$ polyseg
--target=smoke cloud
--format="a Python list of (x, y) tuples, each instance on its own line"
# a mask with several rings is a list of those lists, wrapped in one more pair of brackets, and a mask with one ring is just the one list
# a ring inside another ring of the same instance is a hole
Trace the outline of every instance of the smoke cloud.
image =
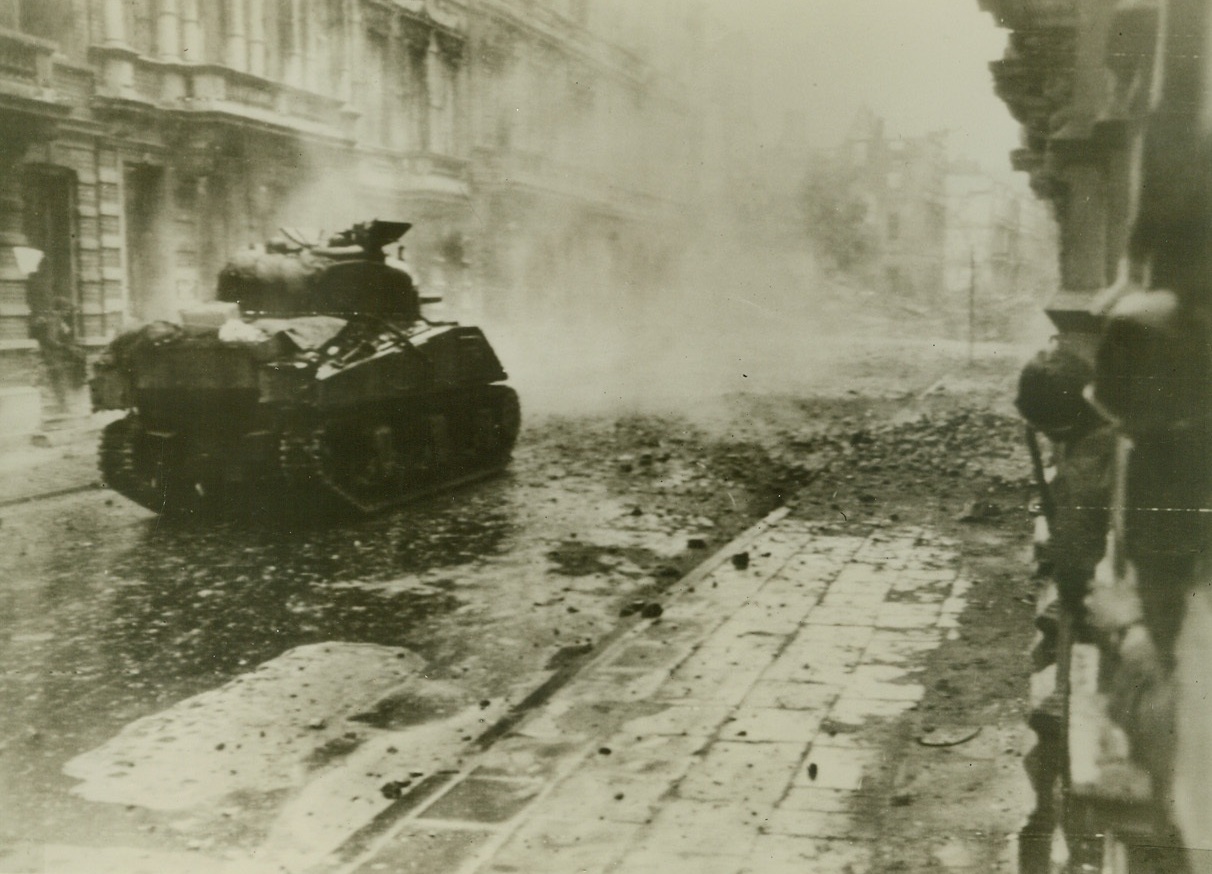
[[(951, 0), (767, 0), (745, 4), (708, 0), (696, 18), (692, 3), (628, 3), (631, 38), (656, 71), (653, 82), (628, 94), (605, 86), (590, 68), (557, 77), (530, 58), (475, 60), (485, 77), (478, 85), (502, 117), (477, 121), (458, 153), (541, 154), (534, 177), (549, 193), (531, 196), (514, 184), (497, 200), (472, 192), (473, 212), (455, 219), (428, 208), (416, 210), (370, 197), (356, 161), (304, 154), (310, 178), (282, 203), (278, 223), (334, 230), (370, 217), (409, 220), (417, 225), (404, 241), (425, 292), (445, 294), (445, 303), (428, 314), (483, 325), (531, 413), (683, 410), (730, 391), (781, 391), (823, 383), (853, 347), (844, 337), (913, 334), (896, 302), (879, 301), (873, 291), (830, 275), (814, 261), (796, 200), (811, 149), (835, 146), (864, 104), (887, 116), (894, 134), (947, 129), (952, 152), (978, 158), (991, 172), (1003, 169), (1016, 137), (1014, 124), (992, 93), (985, 64), (1000, 53), (1004, 39), (988, 17)], [(682, 73), (679, 86), (661, 79), (669, 69)]]

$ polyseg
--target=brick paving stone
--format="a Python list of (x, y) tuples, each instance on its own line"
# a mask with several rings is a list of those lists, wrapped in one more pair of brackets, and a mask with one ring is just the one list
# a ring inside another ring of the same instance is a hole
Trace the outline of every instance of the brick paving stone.
[(480, 757), (477, 767), (482, 775), (509, 778), (524, 778), (547, 779), (554, 775), (564, 757), (576, 751), (581, 745), (566, 741), (550, 742), (522, 736), (512, 736), (499, 741)]
[(802, 598), (798, 593), (788, 592), (782, 588), (768, 586), (763, 588), (746, 602), (746, 606), (752, 606), (762, 609), (780, 612), (794, 612), (802, 618), (812, 610), (816, 599)]
[[(745, 856), (753, 846), (763, 814), (757, 811), (739, 807), (730, 801), (717, 802), (677, 799), (667, 804), (656, 816), (641, 838), (636, 853), (687, 854), (706, 856)], [(623, 857), (623, 870), (627, 870), (627, 857)]]
[(355, 869), (354, 874), (426, 874), (430, 872), (456, 870), (479, 851), (491, 838), (492, 832), (480, 829), (426, 829), (413, 826), (398, 833)]
[(691, 647), (687, 646), (679, 658), (676, 649), (661, 641), (641, 640), (629, 644), (616, 655), (602, 663), (601, 667), (610, 668), (643, 668), (672, 661), (677, 661), (689, 654)]
[[(844, 568), (845, 564), (844, 560), (826, 555), (803, 550), (788, 561), (778, 576), (787, 579), (795, 579), (799, 580), (808, 579), (831, 580)], [(804, 549), (812, 549), (811, 544)]]
[(801, 621), (812, 605), (804, 605), (802, 610), (786, 610), (773, 608), (765, 604), (750, 603), (739, 610), (720, 627), (716, 633), (739, 638), (746, 635), (763, 634), (790, 638), (798, 629)]
[(857, 793), (848, 790), (836, 789), (814, 786), (793, 785), (777, 806), (781, 809), (796, 811), (845, 812), (852, 809)]
[(660, 710), (652, 714), (629, 719), (620, 727), (620, 732), (640, 737), (651, 735), (693, 736), (711, 736), (723, 722), (731, 709), (730, 705), (693, 703), (672, 703), (662, 704)]
[(795, 768), (804, 755), (807, 744), (779, 743), (756, 744), (721, 741), (711, 745), (690, 769), (676, 789), (679, 797), (702, 801), (743, 802), (768, 808), (784, 795)]
[(850, 697), (844, 694), (832, 707), (829, 714), (829, 719), (847, 725), (862, 725), (873, 719), (888, 719), (895, 718), (916, 707), (916, 701), (897, 699), (871, 699)]
[(643, 824), (651, 820), (658, 802), (674, 785), (676, 778), (663, 779), (655, 777), (642, 778), (624, 773), (616, 774), (591, 773), (578, 771), (562, 782), (536, 804), (533, 815), (548, 815), (583, 821), (598, 821), (631, 824)]
[(869, 841), (834, 840), (778, 835), (763, 835), (758, 838), (743, 870), (744, 874), (867, 874), (871, 869), (874, 848)]
[(872, 627), (839, 627), (827, 630), (805, 626), (793, 641), (790, 649), (798, 646), (806, 648), (808, 652), (818, 651), (825, 644), (830, 649), (847, 654), (861, 654), (870, 642), (873, 632)]
[(805, 746), (816, 736), (826, 712), (823, 708), (813, 711), (755, 707), (741, 705), (734, 713), (729, 722), (721, 728), (721, 739), (750, 742), (779, 742), (800, 743)]
[(648, 700), (669, 680), (669, 668), (661, 667), (646, 671), (618, 670), (605, 667), (594, 671), (583, 679), (578, 678), (578, 691), (583, 690), (586, 695), (596, 695), (599, 702), (610, 702), (629, 703)]
[(844, 693), (849, 697), (863, 699), (907, 701), (916, 702), (924, 696), (925, 689), (920, 683), (904, 682), (906, 672), (897, 666), (874, 664), (859, 665), (852, 673), (852, 680)]
[(936, 629), (918, 630), (876, 630), (863, 656), (864, 663), (878, 663), (894, 665), (916, 664), (922, 656), (938, 647), (942, 639), (941, 635)]
[(832, 811), (798, 810), (780, 808), (771, 811), (762, 828), (762, 834), (783, 835), (828, 839), (869, 838), (875, 836), (873, 827), (860, 821), (855, 815), (845, 811)]
[(941, 612), (941, 604), (910, 604), (888, 603), (881, 608), (875, 618), (874, 624), (880, 628), (924, 629), (933, 626), (937, 621)]
[(860, 657), (856, 655), (852, 656), (842, 653), (829, 652), (822, 648), (816, 655), (806, 655), (801, 651), (793, 654), (785, 653), (776, 660), (762, 677), (763, 680), (798, 682), (845, 686), (850, 680), (850, 674), (858, 662)]
[(746, 706), (767, 708), (771, 707), (792, 710), (826, 711), (841, 694), (841, 687), (811, 682), (784, 681), (763, 679), (756, 682), (741, 704)]
[(915, 584), (899, 587), (894, 587), (889, 596), (888, 600), (894, 603), (909, 604), (940, 604), (948, 598), (949, 592), (945, 584)]
[(873, 619), (879, 609), (878, 602), (874, 605), (863, 604), (855, 605), (837, 606), (826, 604), (822, 600), (822, 604), (813, 609), (808, 615), (805, 621), (806, 626), (842, 626), (871, 627)]
[(824, 744), (813, 744), (796, 776), (792, 785), (798, 787), (834, 789), (856, 792), (864, 790), (864, 777), (880, 762), (880, 751), (874, 748), (856, 749)]
[(739, 874), (745, 862), (744, 857), (723, 855), (710, 856), (672, 853), (655, 848), (648, 848), (626, 856), (610, 870), (610, 874)]
[(942, 583), (953, 583), (958, 577), (959, 569), (956, 565), (951, 567), (908, 567), (898, 573), (898, 577), (905, 583), (927, 584)]
[(722, 667), (742, 667), (769, 662), (788, 642), (790, 635), (785, 636), (766, 634), (748, 634), (738, 637), (733, 636), (725, 625), (715, 632), (696, 650), (695, 655), (718, 669)]
[(899, 573), (885, 565), (856, 560), (847, 564), (839, 573), (831, 585), (831, 589), (846, 591), (861, 591), (885, 589), (890, 588), (898, 577)]
[[(581, 764), (581, 770), (596, 772), (621, 773), (637, 776), (650, 776), (662, 779), (675, 780), (683, 775), (698, 755), (705, 749), (707, 742), (701, 738), (688, 735), (682, 736), (656, 735), (638, 736), (628, 731), (619, 731), (609, 737), (602, 743), (597, 755), (588, 758)], [(601, 748), (610, 749), (610, 755), (601, 755)]]
[(462, 822), (497, 823), (507, 821), (523, 809), (541, 790), (542, 784), (535, 780), (519, 780), (488, 777), (470, 776), (457, 784), (449, 791), (443, 794), (420, 811), (419, 820), (431, 819)]
[(514, 730), (515, 734), (550, 743), (563, 742), (582, 744), (588, 742), (598, 731), (599, 727), (608, 723), (613, 715), (596, 709), (595, 702), (581, 700), (565, 688), (548, 702), (536, 716)]
[(762, 673), (763, 665), (719, 671), (717, 665), (695, 655), (673, 671), (668, 682), (657, 692), (656, 701), (678, 701), (690, 703), (736, 705), (744, 698)]
[(593, 754), (574, 772), (537, 803), (536, 810), (549, 812), (552, 816), (568, 816), (570, 811), (579, 811), (584, 818), (620, 822), (644, 823), (651, 819), (654, 805), (701, 759), (696, 755), (705, 742), (702, 738), (660, 736), (656, 735), (640, 738), (624, 733), (617, 733), (604, 742), (601, 749), (610, 749), (611, 755)]
[(640, 825), (569, 818), (540, 817), (520, 828), (493, 857), (490, 862), (477, 870), (486, 874), (596, 874), (607, 870), (622, 854), (627, 844), (640, 831)]
[[(884, 589), (858, 591), (830, 589), (822, 598), (819, 603), (819, 608), (847, 608), (860, 609), (867, 618), (873, 617), (886, 598), (887, 593)], [(860, 624), (869, 624), (868, 620)]]

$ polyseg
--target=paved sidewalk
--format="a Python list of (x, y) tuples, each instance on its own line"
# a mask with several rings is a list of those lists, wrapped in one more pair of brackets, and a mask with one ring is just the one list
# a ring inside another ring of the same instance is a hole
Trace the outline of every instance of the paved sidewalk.
[[(955, 544), (914, 529), (878, 530), (865, 537), (836, 532), (780, 514), (770, 517), (746, 543), (738, 543), (688, 577), (666, 598), (664, 615), (632, 627), (510, 732), (441, 780), (421, 787), (352, 840), (322, 870), (356, 874), (411, 872), (475, 874), (601, 872), (863, 874), (879, 850), (857, 815), (882, 752), (865, 727), (913, 708), (925, 692), (913, 673), (956, 624), (967, 590)], [(972, 856), (962, 853), (939, 857), (939, 870), (968, 871)]]

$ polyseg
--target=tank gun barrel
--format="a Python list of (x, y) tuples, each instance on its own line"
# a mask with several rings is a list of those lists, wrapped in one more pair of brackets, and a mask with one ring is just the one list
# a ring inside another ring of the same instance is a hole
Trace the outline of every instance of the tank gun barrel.
[(405, 222), (375, 220), (359, 223), (332, 236), (328, 245), (335, 248), (358, 247), (370, 258), (380, 259), (384, 257), (382, 249), (386, 246), (399, 240), (411, 227), (411, 223)]

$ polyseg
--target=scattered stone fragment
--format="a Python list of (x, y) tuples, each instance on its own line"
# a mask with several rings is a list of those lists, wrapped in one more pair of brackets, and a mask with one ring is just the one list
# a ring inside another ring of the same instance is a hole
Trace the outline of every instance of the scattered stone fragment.
[(807, 768), (807, 773), (810, 780), (815, 781), (817, 778), (819, 770), (817, 763), (810, 763)]
[(619, 615), (624, 618), (635, 614), (643, 610), (647, 603), (643, 601), (633, 601), (621, 609)]
[(687, 545), (689, 549), (694, 549), (699, 550), (707, 548), (707, 543), (705, 539), (697, 537), (689, 539)]
[(641, 608), (640, 613), (641, 617), (645, 619), (655, 619), (660, 617), (663, 613), (663, 608), (661, 604), (655, 602), (651, 602), (646, 604)]
[(750, 562), (749, 552), (741, 552), (733, 555), (731, 558), (732, 565), (739, 570), (748, 569)]
[(962, 522), (979, 522), (997, 518), (1001, 513), (1001, 508), (994, 503), (974, 500), (967, 503), (956, 519)]
[(412, 780), (397, 780), (390, 781), (383, 785), (380, 790), (384, 797), (391, 800), (396, 800), (402, 797), (406, 788), (411, 785)]
[(919, 743), (925, 746), (938, 747), (946, 747), (959, 745), (975, 738), (981, 731), (981, 726), (970, 726), (959, 725), (933, 728), (922, 733), (918, 738)]
[(320, 730), (325, 728), (327, 723), (323, 718), (315, 718), (307, 723), (307, 728), (315, 730)]

